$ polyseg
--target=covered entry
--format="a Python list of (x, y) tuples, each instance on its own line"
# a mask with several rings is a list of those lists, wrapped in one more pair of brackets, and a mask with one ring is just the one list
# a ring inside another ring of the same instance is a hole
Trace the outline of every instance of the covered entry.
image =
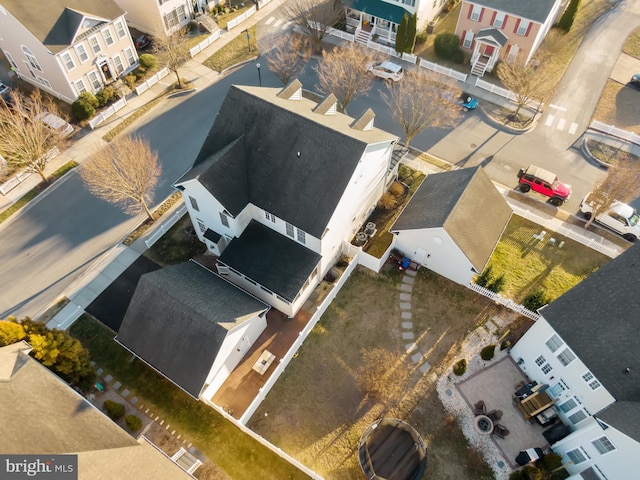
[(490, 28), (485, 28), (479, 31), (475, 38), (471, 60), (471, 73), (478, 76), (483, 76), (486, 71), (491, 71), (500, 57), (500, 53), (502, 49), (506, 44), (508, 39), (504, 33), (498, 28), (492, 27)]

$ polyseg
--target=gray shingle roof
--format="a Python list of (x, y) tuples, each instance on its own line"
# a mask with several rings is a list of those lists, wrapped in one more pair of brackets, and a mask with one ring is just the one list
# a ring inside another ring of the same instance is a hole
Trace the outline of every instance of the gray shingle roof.
[(232, 86), (195, 162), (194, 171), (188, 173), (175, 184), (197, 177), (234, 217), (250, 202), (318, 238), (322, 235), (350, 179), (368, 144), (394, 141), (397, 137), (377, 129), (367, 130), (356, 130), (350, 127), (354, 119), (343, 114), (325, 115), (313, 111), (317, 104), (307, 99), (291, 100), (277, 96), (280, 89)]
[[(541, 309), (540, 313), (598, 379), (617, 401), (640, 401), (640, 330), (638, 326), (638, 313), (640, 309), (640, 246), (636, 245), (605, 265), (557, 299)], [(631, 368), (629, 373), (622, 372), (627, 368)]]
[(640, 402), (620, 401), (609, 406), (598, 414), (597, 417), (609, 425), (615, 428), (636, 441), (640, 441), (640, 415)]
[(117, 336), (117, 340), (197, 399), (220, 347), (226, 336), (228, 329), (242, 322), (246, 316), (266, 311), (269, 307), (218, 276), (190, 261), (142, 275)]
[(501, 48), (505, 46), (509, 38), (499, 29), (494, 27), (489, 28), (485, 28), (480, 30), (476, 36), (476, 41), (482, 40), (482, 41), (493, 44), (493, 45)]
[(511, 209), (480, 166), (429, 175), (420, 186), (390, 230), (395, 233), (404, 230), (416, 230), (443, 227), (467, 257), (478, 272), (483, 270), (504, 230), (512, 214)]
[(126, 13), (112, 0), (48, 0), (44, 3), (34, 0), (2, 0), (2, 5), (18, 20), (45, 46), (55, 54), (72, 44), (74, 35), (79, 29), (84, 14), (110, 21)]
[[(472, 2), (465, 3), (462, 8), (468, 8), (469, 3), (476, 4), (513, 15), (514, 15), (540, 23), (544, 23), (557, 0), (473, 0)], [(467, 13), (465, 9), (462, 14), (466, 16)]]
[(219, 261), (241, 273), (289, 301), (293, 301), (321, 259), (321, 256), (313, 251), (257, 222), (252, 220), (240, 237), (233, 240), (220, 256)]

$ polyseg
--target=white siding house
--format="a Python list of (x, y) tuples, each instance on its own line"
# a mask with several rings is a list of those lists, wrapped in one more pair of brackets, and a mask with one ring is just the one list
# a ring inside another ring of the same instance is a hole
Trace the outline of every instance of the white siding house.
[(0, 48), (11, 65), (12, 69), (20, 78), (69, 103), (73, 102), (81, 92), (88, 91), (95, 93), (127, 73), (138, 65), (138, 57), (124, 18), (125, 12), (111, 0), (98, 1), (92, 0), (49, 0), (45, 6), (33, 0), (0, 0)]
[(396, 236), (395, 248), (419, 264), (455, 282), (467, 286), (474, 276), (483, 271), (512, 214), (511, 209), (481, 167), (469, 168), (429, 175), (417, 190), (390, 230)]
[(156, 35), (167, 35), (186, 25), (192, 17), (193, 13), (193, 2), (185, 0), (115, 0), (126, 12), (127, 21), (130, 26), (139, 30)]
[(294, 316), (321, 280), (340, 257), (343, 243), (350, 240), (377, 202), (394, 173), (391, 160), (396, 137), (373, 127), (374, 113), (368, 110), (356, 120), (336, 111), (336, 99), (331, 95), (318, 104), (302, 97), (302, 85), (296, 80), (283, 89), (233, 86), (228, 94), (192, 170), (174, 184), (181, 191), (196, 231), (211, 253), (218, 256), (218, 273), (289, 316)]
[(640, 248), (634, 246), (556, 300), (538, 311), (542, 316), (513, 347), (510, 353), (528, 377), (546, 388), (546, 392), (555, 400), (555, 408), (564, 424), (570, 427), (572, 433), (551, 445), (552, 449), (562, 456), (572, 479), (628, 479), (640, 452), (640, 364), (637, 353), (640, 348), (640, 334), (637, 327), (637, 314), (640, 304), (637, 293), (640, 282)]

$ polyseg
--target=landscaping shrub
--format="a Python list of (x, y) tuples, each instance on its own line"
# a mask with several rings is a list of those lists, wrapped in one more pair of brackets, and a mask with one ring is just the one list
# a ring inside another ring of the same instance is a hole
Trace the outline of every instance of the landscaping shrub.
[(501, 342), (500, 349), (501, 351), (507, 349), (511, 346), (511, 341), (507, 339), (506, 339)]
[(491, 281), (492, 282), (485, 287), (494, 293), (498, 293), (504, 289), (504, 284), (505, 282), (504, 275), (500, 275), (500, 276)]
[(455, 51), (459, 50), (460, 39), (459, 36), (452, 33), (442, 33), (437, 35), (434, 44), (435, 52), (438, 57), (445, 59), (451, 59)]
[(559, 454), (551, 453), (543, 456), (541, 462), (544, 469), (548, 471), (552, 471), (558, 469), (563, 463), (562, 458)]
[(400, 165), (398, 171), (398, 179), (402, 181), (404, 181), (406, 178), (411, 176), (413, 172), (410, 168), (405, 165)]
[(509, 480), (528, 480), (528, 478), (525, 473), (521, 470), (517, 470), (512, 472), (509, 476)]
[(548, 299), (547, 299), (545, 294), (543, 290), (539, 290), (531, 294), (526, 297), (523, 302), (523, 306), (529, 310), (535, 312), (540, 308), (548, 303)]
[(455, 375), (459, 376), (463, 375), (466, 371), (467, 365), (466, 359), (462, 359), (455, 363), (453, 367), (453, 371)]
[(124, 75), (124, 79), (130, 89), (134, 89), (135, 88), (136, 80), (137, 80), (135, 75), (131, 74), (129, 74), (125, 76)]
[(483, 360), (488, 361), (494, 358), (495, 350), (495, 345), (490, 345), (486, 346), (481, 350), (480, 355)]
[(88, 92), (83, 92), (71, 105), (71, 112), (74, 117), (79, 120), (85, 120), (91, 118), (95, 113), (95, 109), (99, 106), (99, 102), (96, 97), (92, 93)]
[(146, 70), (152, 69), (156, 67), (157, 65), (157, 60), (155, 56), (151, 54), (146, 53), (141, 55), (140, 54), (139, 60), (140, 66)]
[(395, 206), (396, 202), (396, 197), (390, 193), (389, 192), (385, 192), (382, 196), (378, 203), (378, 207), (383, 209), (385, 210), (389, 210), (393, 208)]
[(459, 64), (463, 64), (464, 62), (464, 53), (462, 50), (458, 49), (459, 50), (454, 51), (451, 57), (451, 59), (454, 63)]
[(423, 30), (416, 35), (415, 42), (416, 45), (420, 45), (425, 43), (427, 41), (428, 35), (426, 30)]
[(484, 271), (484, 272), (475, 279), (475, 283), (479, 285), (479, 286), (486, 287), (489, 283), (492, 277), (492, 265), (489, 265)]
[(116, 100), (120, 98), (120, 94), (117, 89), (112, 86), (107, 86), (101, 90), (96, 93), (95, 97), (98, 102), (100, 107), (107, 105), (111, 101)]
[(125, 416), (125, 422), (127, 426), (130, 430), (134, 432), (142, 428), (142, 421), (138, 416), (131, 414)]
[(123, 404), (109, 400), (105, 400), (103, 406), (106, 411), (107, 415), (113, 420), (117, 420), (123, 417), (125, 412), (125, 408)]
[(405, 187), (399, 182), (394, 182), (391, 186), (389, 190), (389, 191), (393, 196), (398, 197), (404, 195), (405, 191)]
[(562, 30), (566, 33), (570, 30), (573, 24), (578, 8), (579, 8), (580, 0), (571, 0), (568, 6), (564, 12), (558, 24), (558, 28)]
[(523, 478), (530, 480), (542, 480), (542, 473), (539, 469), (532, 465), (526, 465), (522, 470), (524, 476)]

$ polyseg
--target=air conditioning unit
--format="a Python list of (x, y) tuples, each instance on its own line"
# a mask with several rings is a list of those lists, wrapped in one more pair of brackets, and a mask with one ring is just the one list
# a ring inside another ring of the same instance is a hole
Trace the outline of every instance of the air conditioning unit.
[(355, 245), (358, 246), (363, 246), (366, 242), (368, 238), (367, 234), (363, 232), (360, 232), (356, 234), (355, 241)]
[(376, 227), (375, 223), (371, 222), (368, 222), (365, 227), (364, 233), (370, 236), (374, 235), (375, 231), (376, 231)]

